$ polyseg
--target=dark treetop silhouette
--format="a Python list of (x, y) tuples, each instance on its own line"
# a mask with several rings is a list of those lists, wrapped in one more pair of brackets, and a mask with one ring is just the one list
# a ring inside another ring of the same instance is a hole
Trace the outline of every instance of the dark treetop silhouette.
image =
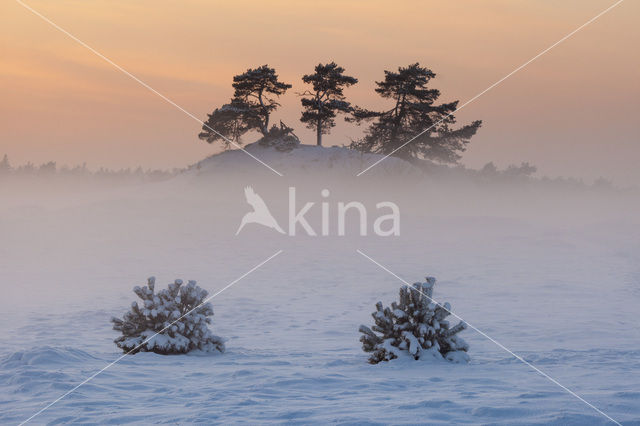
[(270, 114), (280, 105), (274, 100), (293, 86), (279, 81), (275, 70), (266, 65), (253, 69), (248, 69), (245, 73), (234, 76), (232, 85), (235, 90), (233, 97), (230, 102), (214, 110), (202, 128), (199, 138), (211, 143), (218, 140), (223, 140), (228, 149), (229, 140), (239, 143), (242, 135), (251, 130), (257, 130), (266, 138), (269, 133)]
[[(351, 143), (351, 147), (360, 151), (393, 155), (408, 160), (423, 158), (445, 163), (455, 163), (461, 158), (459, 153), (464, 151), (471, 138), (482, 124), (480, 120), (456, 129), (450, 128), (456, 121), (453, 113), (456, 109), (458, 101), (440, 104), (434, 104), (441, 94), (438, 90), (427, 87), (429, 81), (436, 76), (432, 71), (416, 63), (405, 67), (399, 67), (397, 72), (385, 71), (385, 81), (376, 82), (377, 88), (375, 90), (381, 97), (393, 100), (393, 108), (383, 111), (372, 111), (356, 107), (350, 121), (359, 122), (373, 120), (364, 137)], [(401, 147), (409, 140), (424, 131), (424, 133), (408, 144)]]
[(352, 111), (351, 104), (344, 99), (343, 88), (356, 84), (359, 80), (350, 76), (344, 75), (345, 68), (339, 66), (334, 62), (327, 64), (317, 64), (314, 74), (307, 74), (302, 77), (303, 82), (312, 85), (312, 91), (305, 91), (300, 95), (309, 96), (301, 99), (303, 110), (300, 121), (306, 124), (308, 128), (316, 131), (316, 141), (318, 146), (322, 145), (322, 134), (328, 134), (331, 128), (335, 126), (335, 118), (338, 113), (348, 113)]

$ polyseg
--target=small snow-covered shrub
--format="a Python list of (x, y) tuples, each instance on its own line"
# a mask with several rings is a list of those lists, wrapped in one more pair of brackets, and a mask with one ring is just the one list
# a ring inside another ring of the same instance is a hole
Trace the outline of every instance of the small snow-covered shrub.
[(277, 150), (283, 152), (288, 152), (296, 148), (300, 145), (300, 140), (293, 132), (293, 128), (289, 127), (281, 121), (279, 127), (274, 125), (268, 130), (267, 134), (262, 137), (258, 142), (261, 146), (269, 147), (273, 147)]
[(416, 359), (428, 356), (447, 359), (454, 362), (468, 362), (468, 345), (456, 334), (466, 328), (466, 324), (462, 321), (452, 328), (445, 319), (450, 313), (450, 306), (448, 302), (443, 305), (434, 303), (432, 297), (433, 290), (436, 280), (432, 277), (427, 277), (425, 283), (414, 283), (412, 287), (406, 286), (400, 287), (399, 303), (393, 302), (391, 308), (383, 306), (381, 302), (376, 303), (376, 312), (372, 313), (375, 324), (372, 328), (361, 325), (359, 331), (363, 334), (360, 339), (364, 351), (370, 353), (369, 362), (373, 364), (397, 358), (403, 354), (407, 354)]
[(182, 280), (176, 280), (165, 289), (155, 292), (155, 277), (150, 277), (147, 285), (142, 287), (137, 286), (132, 290), (143, 302), (141, 307), (136, 301), (132, 303), (131, 310), (124, 315), (123, 319), (112, 317), (113, 329), (123, 334), (113, 342), (126, 353), (153, 352), (160, 354), (180, 354), (195, 350), (225, 352), (224, 339), (212, 334), (208, 327), (213, 311), (211, 303), (201, 303), (206, 299), (208, 292), (196, 285), (196, 281), (189, 281), (184, 287)]

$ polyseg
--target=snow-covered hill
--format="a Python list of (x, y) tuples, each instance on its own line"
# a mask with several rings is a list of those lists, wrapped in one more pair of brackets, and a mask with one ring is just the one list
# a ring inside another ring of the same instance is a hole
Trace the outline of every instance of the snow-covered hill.
[[(263, 169), (269, 173), (268, 168), (258, 162), (252, 155), (279, 172), (285, 175), (298, 175), (316, 172), (326, 174), (345, 176), (354, 176), (385, 156), (377, 154), (365, 154), (343, 147), (326, 147), (311, 145), (300, 145), (296, 148), (287, 152), (282, 152), (272, 147), (266, 147), (254, 142), (244, 147), (245, 152), (239, 149), (234, 149), (210, 156), (191, 167), (188, 173), (205, 174), (222, 172), (226, 173), (233, 172), (245, 173), (257, 169)], [(366, 172), (368, 176), (423, 176), (422, 170), (403, 160), (390, 156)]]

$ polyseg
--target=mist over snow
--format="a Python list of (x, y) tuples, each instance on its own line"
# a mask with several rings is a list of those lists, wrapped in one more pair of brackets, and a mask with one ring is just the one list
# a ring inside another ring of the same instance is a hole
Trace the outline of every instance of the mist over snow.
[[(285, 175), (280, 177), (242, 152), (233, 150), (205, 159), (176, 176), (161, 181), (111, 184), (71, 177), (62, 186), (53, 179), (0, 178), (0, 318), (4, 325), (0, 338), (0, 423), (17, 424), (120, 356), (109, 318), (122, 316), (136, 298), (131, 289), (153, 275), (162, 289), (177, 278), (195, 281), (212, 295), (278, 251), (282, 253), (211, 300), (215, 314), (210, 331), (227, 339), (225, 354), (166, 356), (143, 352), (125, 358), (35, 418), (33, 423), (235, 423), (240, 415), (247, 423), (373, 423), (608, 424), (607, 419), (470, 328), (460, 333), (469, 346), (470, 364), (400, 359), (371, 366), (358, 340), (360, 324), (370, 325), (376, 301), (387, 305), (396, 300), (402, 282), (356, 252), (362, 251), (408, 282), (423, 281), (426, 275), (438, 277), (436, 299), (450, 302), (455, 313), (530, 362), (624, 425), (640, 423), (640, 333), (636, 316), (640, 297), (640, 206), (638, 192), (520, 179), (487, 178), (459, 170), (421, 167), (389, 157), (360, 177), (355, 175), (381, 157), (338, 148), (301, 147), (286, 153), (252, 144), (246, 150)], [(247, 224), (236, 237), (242, 216), (252, 210), (244, 195), (248, 185), (263, 199), (276, 221), (287, 230), (290, 187), (295, 187), (296, 211), (313, 202), (305, 218), (319, 236), (308, 236), (299, 225), (295, 238), (257, 224)], [(338, 203), (359, 202), (366, 208), (368, 231), (383, 211), (375, 206), (382, 201), (394, 202), (400, 210), (400, 236), (359, 235), (360, 217), (352, 210), (346, 216), (346, 236), (337, 235)], [(328, 217), (329, 235), (321, 236), (323, 217)]]

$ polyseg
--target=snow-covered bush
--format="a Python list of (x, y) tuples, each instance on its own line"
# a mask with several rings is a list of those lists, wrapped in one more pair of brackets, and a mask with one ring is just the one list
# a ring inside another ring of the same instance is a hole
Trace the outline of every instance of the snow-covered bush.
[(393, 302), (391, 308), (383, 306), (381, 302), (376, 303), (376, 312), (372, 313), (375, 324), (372, 328), (361, 325), (359, 331), (364, 334), (360, 338), (364, 351), (372, 353), (368, 361), (373, 364), (394, 359), (405, 354), (412, 356), (415, 360), (429, 356), (446, 359), (456, 362), (468, 362), (469, 358), (467, 354), (468, 345), (456, 334), (466, 328), (466, 324), (461, 322), (452, 328), (445, 319), (450, 313), (450, 303), (436, 304), (432, 298), (433, 290), (436, 280), (432, 277), (427, 277), (425, 283), (414, 283), (412, 287), (404, 286), (400, 288), (399, 303)]
[(131, 306), (131, 310), (124, 315), (123, 319), (112, 317), (113, 329), (123, 334), (113, 342), (126, 353), (151, 352), (162, 354), (182, 354), (196, 349), (207, 352), (219, 351), (224, 352), (225, 348), (223, 339), (212, 334), (208, 327), (213, 311), (211, 303), (202, 303), (208, 295), (207, 291), (197, 286), (195, 281), (189, 281), (184, 287), (182, 280), (176, 280), (165, 289), (154, 293), (155, 277), (150, 277), (147, 285), (142, 287), (136, 286), (132, 291), (144, 301), (141, 307), (134, 301)]
[(262, 146), (269, 147), (273, 147), (277, 150), (283, 152), (288, 152), (296, 148), (300, 145), (300, 140), (293, 132), (293, 128), (289, 127), (281, 121), (279, 127), (275, 125), (272, 126), (267, 133), (257, 142)]

